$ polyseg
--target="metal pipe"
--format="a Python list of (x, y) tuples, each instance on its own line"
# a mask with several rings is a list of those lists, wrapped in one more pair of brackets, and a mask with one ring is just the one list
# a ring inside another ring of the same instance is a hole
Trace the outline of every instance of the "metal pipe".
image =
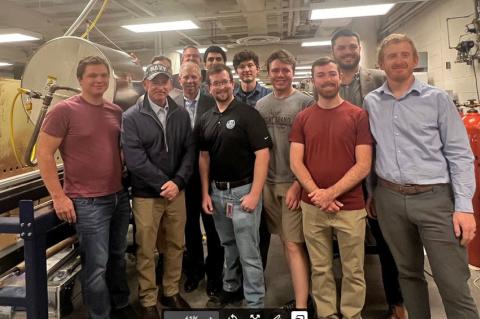
[(95, 5), (98, 0), (90, 0), (89, 2), (81, 13), (78, 17), (66, 32), (63, 36), (71, 36), (85, 20)]
[(37, 165), (37, 161), (31, 157), (36, 144), (39, 133), (47, 112), (48, 108), (52, 101), (54, 93), (58, 90), (66, 90), (75, 92), (80, 93), (78, 89), (68, 87), (64, 87), (55, 85), (52, 85), (45, 96), (38, 118), (24, 156), (24, 162), (29, 166), (33, 166)]

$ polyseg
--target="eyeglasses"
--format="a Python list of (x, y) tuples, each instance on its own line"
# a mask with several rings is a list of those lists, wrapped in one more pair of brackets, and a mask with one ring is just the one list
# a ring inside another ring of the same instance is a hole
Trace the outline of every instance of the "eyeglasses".
[(220, 87), (225, 86), (231, 82), (228, 80), (224, 80), (222, 81), (216, 81), (211, 83), (210, 85), (214, 87)]

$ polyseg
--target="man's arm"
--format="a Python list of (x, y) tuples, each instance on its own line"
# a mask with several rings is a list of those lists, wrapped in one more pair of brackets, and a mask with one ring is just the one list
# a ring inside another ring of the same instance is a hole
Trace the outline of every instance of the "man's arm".
[(122, 124), (121, 137), (122, 147), (127, 168), (130, 172), (143, 180), (152, 187), (160, 194), (162, 191), (162, 187), (166, 182), (170, 180), (169, 176), (151, 162), (145, 151), (143, 144), (138, 135), (137, 127), (133, 120), (125, 116), (124, 113)]
[(250, 192), (241, 199), (241, 208), (245, 211), (249, 212), (253, 211), (256, 207), (261, 196), (263, 188), (266, 178), (268, 171), (268, 166), (270, 155), (269, 148), (265, 148), (255, 151), (254, 175), (252, 185)]
[(56, 214), (60, 220), (64, 220), (70, 223), (76, 223), (76, 216), (73, 204), (70, 198), (66, 196), (61, 185), (58, 177), (57, 166), (55, 160), (55, 153), (62, 142), (63, 138), (58, 138), (41, 131), (39, 135), (37, 146), (37, 158), (41, 176), (48, 191), (52, 198)]
[(202, 203), (202, 207), (205, 213), (209, 214), (213, 214), (213, 205), (209, 193), (209, 175), (210, 157), (208, 151), (200, 151), (199, 158), (199, 172), (201, 181)]
[(326, 189), (320, 191), (312, 192), (309, 196), (314, 204), (324, 209), (334, 200), (350, 190), (361, 182), (368, 174), (370, 172), (372, 159), (372, 145), (357, 145), (355, 148), (355, 156), (356, 162), (338, 182)]
[[(305, 147), (303, 143), (290, 142), (290, 167), (292, 171), (297, 178), (298, 181), (309, 195), (324, 191), (324, 190), (319, 188), (314, 181), (310, 173), (304, 164), (304, 151)], [(335, 212), (339, 211), (343, 204), (335, 200), (335, 197), (327, 206), (320, 209), (330, 212)], [(314, 203), (318, 208), (319, 206)]]
[(298, 181), (308, 194), (319, 188), (314, 181), (310, 173), (304, 164), (304, 151), (305, 147), (304, 144), (294, 142), (290, 142), (290, 167), (292, 171), (296, 177)]
[(178, 146), (182, 148), (183, 154), (180, 165), (173, 179), (166, 182), (162, 187), (162, 191), (160, 195), (172, 201), (185, 186), (188, 182), (193, 172), (193, 168), (195, 160), (195, 146), (192, 134), (191, 126), (190, 121), (188, 114), (184, 114), (186, 115), (184, 124), (187, 131), (187, 134), (183, 144)]
[(475, 191), (474, 160), (469, 141), (465, 128), (457, 112), (453, 103), (446, 94), (440, 97), (439, 106), (439, 127), (440, 135), (443, 145), (442, 151), (447, 161), (454, 195), (454, 206), (453, 221), (454, 231), (457, 238), (461, 238), (461, 244), (465, 246), (475, 237), (476, 225), (473, 213), (472, 199)]

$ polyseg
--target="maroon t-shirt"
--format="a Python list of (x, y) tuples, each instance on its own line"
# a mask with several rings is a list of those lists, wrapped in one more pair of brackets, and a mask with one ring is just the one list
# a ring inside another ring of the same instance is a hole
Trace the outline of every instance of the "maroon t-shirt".
[[(313, 105), (299, 113), (295, 120), (290, 133), (290, 142), (305, 144), (304, 163), (314, 181), (319, 188), (327, 188), (338, 182), (355, 163), (355, 146), (365, 144), (372, 144), (373, 140), (369, 128), (368, 115), (366, 111), (348, 102), (344, 102), (334, 109), (322, 109), (317, 105)], [(344, 204), (341, 210), (357, 210), (365, 207), (361, 183), (337, 199)], [(307, 203), (312, 204), (305, 191), (302, 191), (302, 200)]]
[(63, 160), (65, 176), (64, 183), (64, 191), (70, 198), (103, 196), (117, 192), (122, 189), (121, 177), (122, 169), (120, 150), (120, 134), (122, 110), (117, 105), (104, 101), (104, 105), (93, 105), (88, 103), (79, 94), (56, 104), (47, 114), (41, 130), (49, 135), (63, 139), (59, 149)]

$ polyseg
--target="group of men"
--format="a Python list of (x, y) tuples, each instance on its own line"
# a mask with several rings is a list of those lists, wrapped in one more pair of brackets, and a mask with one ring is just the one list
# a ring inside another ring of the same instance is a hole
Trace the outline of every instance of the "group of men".
[[(144, 318), (158, 318), (157, 301), (170, 308), (189, 308), (188, 304), (179, 293), (183, 254), (186, 247), (184, 292), (194, 291), (207, 274), (208, 307), (219, 308), (245, 300), (248, 308), (265, 308), (264, 273), (270, 233), (280, 236), (290, 271), (295, 298), (291, 308), (308, 309), (311, 291), (318, 318), (361, 318), (366, 292), (364, 273), (364, 241), (367, 222), (377, 241), (389, 319), (406, 319), (405, 307), (411, 318), (430, 318), (427, 285), (423, 272), (425, 248), (448, 318), (480, 318), (467, 284), (469, 272), (465, 247), (475, 234), (472, 204), (474, 186), (473, 159), (465, 129), (446, 92), (418, 81), (412, 73), (419, 59), (414, 44), (406, 35), (393, 34), (384, 39), (379, 47), (378, 62), (383, 71), (360, 68), (360, 36), (350, 30), (339, 30), (332, 38), (332, 58), (319, 58), (310, 67), (317, 100), (298, 91), (292, 86), (296, 65), (295, 58), (286, 50), (275, 51), (267, 58), (266, 65), (273, 92), (256, 82), (260, 66), (258, 55), (248, 50), (238, 52), (232, 60), (241, 84), (235, 84), (223, 49), (213, 46), (203, 55), (207, 73), (201, 68), (201, 55), (193, 45), (184, 49), (179, 75), (171, 75), (171, 64), (166, 57), (156, 57), (145, 71), (144, 85), (146, 93), (122, 115), (120, 108), (103, 100), (110, 73), (107, 62), (97, 57), (88, 57), (79, 62), (77, 73), (82, 93), (57, 104), (47, 115), (39, 138), (38, 155), (41, 174), (52, 197), (57, 215), (60, 219), (76, 224), (82, 257), (82, 287), (90, 318), (131, 317), (126, 280), (124, 256), (130, 206), (121, 182), (123, 163), (128, 169), (132, 191), (132, 207), (136, 226), (138, 290)], [(341, 298), (339, 309), (333, 270), (333, 238), (338, 242), (342, 271)], [(66, 168), (63, 190), (56, 174), (54, 154), (59, 148)], [(155, 267), (155, 250), (163, 255), (163, 271), (159, 290)], [(204, 261), (200, 217), (206, 231), (208, 256)], [(262, 230), (262, 219), (268, 230)]]

